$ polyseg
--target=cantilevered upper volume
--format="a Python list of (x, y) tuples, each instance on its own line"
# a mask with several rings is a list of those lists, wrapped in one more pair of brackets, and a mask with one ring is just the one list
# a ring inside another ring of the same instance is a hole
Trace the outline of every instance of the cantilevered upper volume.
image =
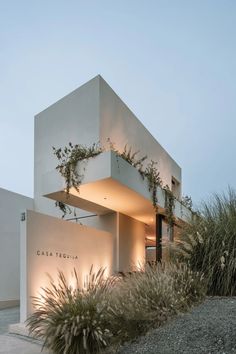
[(41, 197), (45, 194), (45, 176), (53, 170), (57, 162), (52, 152), (52, 146), (59, 147), (65, 147), (69, 142), (89, 146), (99, 141), (105, 148), (109, 149), (109, 144), (108, 139), (114, 144), (117, 150), (122, 151), (126, 145), (132, 148), (132, 152), (139, 151), (139, 157), (147, 155), (147, 162), (153, 160), (158, 163), (158, 168), (163, 183), (173, 188), (174, 194), (180, 198), (181, 192), (181, 170), (178, 165), (163, 148), (126, 105), (105, 81), (101, 76), (97, 76), (91, 80), (63, 98), (46, 109), (37, 115), (35, 121), (35, 200), (36, 210), (43, 210), (48, 202)]
[[(129, 216), (150, 226), (154, 226), (155, 222), (155, 212), (152, 201), (152, 197), (148, 182), (146, 178), (142, 178), (138, 170), (112, 151), (107, 151), (94, 158), (90, 158), (82, 163), (78, 164), (78, 173), (83, 176), (82, 183), (78, 191), (71, 187), (69, 199), (65, 189), (65, 185), (64, 181), (55, 169), (46, 175), (43, 184), (44, 186), (43, 195), (54, 200), (63, 202), (75, 207), (79, 208), (101, 215), (113, 212), (118, 212)], [(187, 221), (192, 213), (177, 200), (175, 200), (173, 213), (176, 219)], [(165, 194), (160, 186), (157, 190), (157, 196), (159, 212), (165, 215)]]

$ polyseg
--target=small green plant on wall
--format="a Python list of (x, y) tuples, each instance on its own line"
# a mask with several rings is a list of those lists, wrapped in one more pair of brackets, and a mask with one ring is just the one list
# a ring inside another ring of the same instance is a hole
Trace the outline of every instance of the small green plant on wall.
[(152, 201), (154, 209), (157, 211), (157, 206), (158, 202), (157, 195), (157, 189), (158, 187), (162, 187), (162, 182), (159, 171), (157, 167), (157, 162), (156, 162), (152, 160), (144, 168), (144, 163), (147, 159), (147, 155), (138, 158), (138, 153), (139, 155), (140, 151), (137, 151), (133, 152), (131, 147), (128, 148), (126, 143), (123, 151), (121, 152), (115, 148), (115, 145), (108, 138), (108, 142), (110, 146), (110, 150), (114, 151), (116, 154), (125, 160), (131, 165), (136, 168), (139, 172), (143, 179), (146, 178), (148, 182), (149, 191), (152, 193)]
[(181, 205), (183, 205), (189, 209), (192, 210), (193, 206), (192, 198), (190, 196), (186, 195), (184, 196), (183, 196), (180, 202), (183, 204)]
[(79, 192), (79, 187), (82, 181), (83, 175), (78, 174), (77, 166), (78, 162), (87, 159), (94, 157), (100, 154), (103, 150), (98, 144), (94, 144), (90, 147), (83, 146), (78, 144), (74, 145), (70, 142), (68, 147), (61, 148), (57, 149), (54, 146), (53, 149), (54, 154), (57, 158), (59, 163), (56, 168), (65, 180), (66, 188), (66, 192), (69, 196), (69, 191), (72, 186)]
[(63, 214), (62, 217), (62, 219), (67, 215), (72, 213), (72, 211), (70, 207), (64, 203), (59, 201), (56, 201), (55, 204), (56, 208), (57, 206)]
[(168, 185), (167, 185), (163, 187), (163, 188), (165, 192), (165, 205), (166, 219), (169, 226), (169, 227), (173, 227), (175, 222), (174, 213), (175, 198), (171, 190), (170, 190)]
[[(99, 144), (93, 144), (90, 148), (79, 144), (73, 145), (70, 141), (69, 146), (65, 146), (62, 150), (62, 148), (55, 149), (57, 148), (53, 147), (53, 152), (58, 160), (58, 164), (55, 169), (61, 174), (65, 181), (65, 187), (67, 198), (69, 198), (69, 191), (72, 186), (79, 192), (79, 187), (82, 182), (83, 175), (79, 174), (77, 167), (79, 162), (90, 158), (95, 157), (100, 154), (103, 150)], [(55, 203), (56, 207), (58, 207), (61, 211), (63, 213), (62, 218), (64, 218), (67, 214), (72, 212), (69, 206), (64, 203), (60, 201)]]

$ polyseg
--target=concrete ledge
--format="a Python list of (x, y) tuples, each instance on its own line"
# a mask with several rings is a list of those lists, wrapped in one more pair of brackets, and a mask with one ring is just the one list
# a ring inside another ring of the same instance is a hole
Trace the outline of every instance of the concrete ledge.
[(18, 307), (20, 304), (20, 300), (9, 300), (7, 301), (0, 301), (0, 310), (8, 308)]
[(31, 337), (32, 339), (32, 336), (30, 336), (28, 328), (27, 328), (25, 323), (17, 323), (15, 324), (10, 324), (8, 328), (8, 332), (11, 334), (13, 334), (18, 335), (26, 337)]

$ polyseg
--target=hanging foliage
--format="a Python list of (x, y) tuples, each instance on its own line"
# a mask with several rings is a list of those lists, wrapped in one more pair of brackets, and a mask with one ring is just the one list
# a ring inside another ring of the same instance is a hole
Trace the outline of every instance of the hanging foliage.
[(176, 199), (173, 194), (168, 185), (167, 185), (163, 187), (163, 189), (165, 192), (165, 208), (166, 218), (169, 228), (172, 228), (174, 225), (175, 220), (174, 215), (174, 211), (175, 199)]
[(186, 195), (184, 196), (182, 196), (182, 198), (180, 202), (181, 202), (181, 204), (188, 208), (188, 209), (192, 211), (193, 205), (192, 198), (190, 196)]
[(79, 187), (82, 182), (83, 175), (79, 174), (77, 167), (78, 162), (99, 155), (103, 150), (99, 144), (94, 144), (90, 147), (83, 146), (78, 144), (74, 145), (70, 142), (68, 147), (61, 148), (57, 149), (53, 146), (53, 151), (59, 162), (56, 168), (64, 179), (66, 187), (65, 188), (68, 197), (69, 195), (69, 191), (72, 186), (79, 192)]
[[(175, 198), (168, 185), (164, 186), (156, 162), (152, 160), (144, 166), (144, 162), (147, 160), (147, 156), (138, 157), (140, 152), (138, 151), (133, 152), (131, 147), (125, 146), (122, 152), (116, 149), (115, 145), (108, 139), (110, 150), (114, 151), (116, 154), (138, 170), (143, 179), (147, 179), (149, 191), (151, 192), (152, 198), (152, 203), (156, 214), (158, 210), (158, 187), (162, 188), (165, 192), (165, 208), (167, 224), (171, 227), (174, 225), (174, 208)], [(90, 148), (79, 144), (73, 145), (70, 141), (69, 146), (62, 148), (57, 148), (53, 147), (53, 152), (59, 162), (56, 168), (65, 181), (67, 198), (69, 198), (69, 194), (70, 188), (74, 187), (78, 193), (83, 177), (78, 171), (78, 163), (83, 160), (96, 157), (106, 149), (101, 147), (99, 143), (93, 144)], [(59, 207), (63, 214), (62, 218), (64, 218), (68, 213), (71, 214), (71, 209), (64, 202), (56, 202), (56, 206)], [(192, 206), (192, 201), (190, 197), (187, 196), (182, 199), (181, 203), (191, 210)]]
[(62, 217), (63, 218), (67, 215), (72, 213), (72, 211), (70, 207), (64, 203), (59, 201), (56, 201), (55, 204), (56, 208), (57, 206), (63, 214)]

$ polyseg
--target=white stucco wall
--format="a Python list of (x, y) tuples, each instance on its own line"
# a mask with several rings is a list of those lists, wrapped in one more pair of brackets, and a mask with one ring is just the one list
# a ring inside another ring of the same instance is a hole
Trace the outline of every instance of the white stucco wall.
[(21, 212), (25, 210), (26, 208), (33, 209), (33, 201), (32, 199), (10, 191), (0, 188), (0, 308), (3, 307), (16, 304), (20, 297), (20, 269), (19, 271), (20, 263), (20, 222)]
[(83, 224), (94, 227), (100, 230), (104, 230), (109, 232), (112, 234), (113, 244), (113, 272), (124, 272), (129, 271), (138, 267), (145, 262), (145, 224), (125, 215), (121, 213), (109, 213), (111, 214), (84, 219), (81, 220)]
[(124, 272), (134, 270), (141, 266), (145, 261), (145, 227), (144, 223), (142, 223), (134, 219), (120, 213), (119, 212), (118, 218), (119, 234), (117, 239), (119, 252), (119, 271)]
[[(158, 168), (164, 184), (168, 184), (171, 189), (171, 182), (172, 176), (179, 182), (181, 183), (181, 169), (178, 165), (152, 135), (143, 125), (127, 106), (103, 79), (100, 76), (100, 140), (103, 145), (110, 146), (107, 143), (107, 137), (114, 143), (118, 150), (123, 151), (125, 145), (132, 148), (132, 152), (140, 151), (140, 157), (147, 155), (147, 161), (153, 160), (158, 162)], [(161, 122), (161, 116), (157, 120), (157, 124)]]
[(43, 176), (50, 171), (54, 170), (57, 164), (57, 160), (53, 153), (52, 146), (58, 148), (68, 146), (69, 141), (75, 144), (84, 144), (89, 146), (99, 141), (99, 78), (96, 77), (35, 116), (35, 139), (34, 162), (34, 186), (35, 210), (54, 215), (58, 215), (54, 206), (54, 202), (42, 197)]
[(145, 224), (125, 215), (121, 213), (114, 212), (108, 214), (99, 216), (89, 217), (85, 219), (81, 219), (82, 224), (95, 228), (99, 230), (103, 230), (111, 233), (113, 242), (113, 246), (112, 257), (113, 261), (112, 268), (113, 273), (130, 271), (131, 270), (145, 262)]
[(113, 245), (112, 235), (108, 232), (97, 230), (93, 228), (73, 223), (32, 211), (27, 211), (25, 221), (21, 222), (21, 323), (25, 320), (28, 314), (32, 312), (31, 296), (37, 296), (40, 291), (40, 287), (48, 286), (49, 282), (46, 273), (49, 273), (55, 280), (57, 277), (58, 269), (63, 271), (69, 282), (73, 285), (74, 280), (71, 276), (71, 272), (76, 267), (82, 287), (93, 264), (95, 272), (102, 268), (106, 268), (106, 275), (108, 276), (112, 273), (113, 255), (112, 249)]
[(112, 272), (114, 273), (120, 270), (118, 268), (117, 266), (118, 262), (118, 250), (117, 246), (118, 226), (118, 213), (114, 212), (108, 214), (104, 215), (90, 217), (81, 219), (81, 223), (84, 225), (95, 228), (99, 230), (106, 231), (110, 233), (111, 233), (113, 242), (112, 259), (113, 259), (112, 268)]

